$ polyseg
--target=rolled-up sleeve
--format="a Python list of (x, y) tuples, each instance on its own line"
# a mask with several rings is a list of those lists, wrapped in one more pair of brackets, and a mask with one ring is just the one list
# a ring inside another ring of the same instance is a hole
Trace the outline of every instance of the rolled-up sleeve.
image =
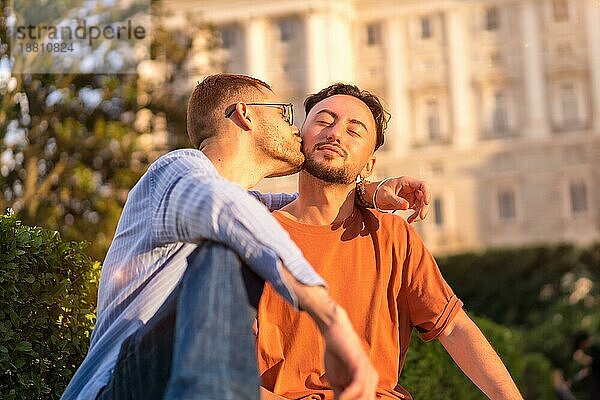
[(424, 341), (430, 341), (440, 336), (445, 329), (462, 308), (463, 304), (444, 279), (434, 258), (424, 245), (421, 239), (412, 227), (408, 227), (408, 247), (409, 255), (406, 259), (405, 270), (405, 300), (408, 306), (411, 325), (415, 327)]
[(234, 250), (246, 264), (264, 279), (270, 282), (273, 286), (288, 302), (297, 307), (296, 297), (285, 283), (279, 269), (281, 261), (293, 276), (303, 284), (325, 286), (323, 279), (316, 273), (286, 232), (269, 213), (267, 209), (245, 190), (239, 186), (224, 179), (215, 173), (211, 173), (198, 168), (197, 161), (192, 158), (180, 157), (162, 165), (151, 171), (152, 192), (154, 209), (152, 221), (153, 237), (157, 245), (176, 242), (198, 243), (204, 240), (210, 240), (222, 243)]

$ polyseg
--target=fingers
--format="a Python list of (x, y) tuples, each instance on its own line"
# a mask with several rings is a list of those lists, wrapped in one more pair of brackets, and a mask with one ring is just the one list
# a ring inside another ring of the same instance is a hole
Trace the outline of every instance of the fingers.
[(416, 215), (413, 214), (409, 219), (410, 224), (419, 218), (424, 219), (428, 213), (430, 198), (430, 193), (429, 188), (426, 182), (408, 177), (402, 177), (397, 179), (395, 189), (396, 194), (409, 202), (409, 208), (399, 208), (402, 209), (406, 209), (410, 208), (416, 211)]
[[(360, 399), (364, 388), (361, 380), (355, 378), (350, 385), (345, 388), (337, 397), (340, 400), (349, 400)], [(338, 391), (342, 388), (338, 388)]]
[(377, 386), (379, 378), (376, 371), (369, 363), (365, 363), (360, 370), (356, 371), (352, 383), (343, 390), (337, 398), (341, 400), (370, 400), (375, 399)]
[(410, 208), (410, 202), (401, 196), (397, 194), (395, 190), (389, 187), (383, 186), (377, 193), (376, 203), (379, 208), (385, 210), (406, 210)]
[(407, 221), (409, 224), (414, 222), (417, 218), (419, 215), (419, 210), (415, 210), (412, 215), (407, 219)]
[(421, 183), (419, 187), (419, 191), (421, 192), (423, 196), (423, 200), (425, 204), (429, 205), (430, 200), (431, 196), (427, 183), (423, 181), (421, 181)]
[(422, 199), (425, 204), (429, 204), (431, 194), (429, 188), (428, 184), (424, 181), (410, 178), (404, 176), (401, 180), (401, 186), (408, 187), (420, 198)]
[(420, 214), (420, 219), (423, 220), (427, 217), (429, 210), (429, 204), (427, 203), (425, 204), (424, 204), (420, 211), (419, 216)]
[(390, 209), (397, 210), (406, 210), (410, 208), (410, 204), (407, 200), (402, 197), (395, 195), (397, 194), (392, 194), (390, 197), (390, 202), (395, 206)]
[(414, 206), (411, 208), (415, 210), (407, 220), (409, 224), (417, 220), (417, 219), (424, 220), (427, 216), (429, 212), (429, 205), (427, 204), (421, 204), (420, 207)]
[(417, 190), (416, 193), (417, 199), (418, 199), (412, 207), (415, 211), (416, 215), (415, 216), (415, 221), (417, 216), (422, 220), (424, 220), (429, 212), (429, 208), (430, 196), (424, 183), (419, 187), (422, 189)]

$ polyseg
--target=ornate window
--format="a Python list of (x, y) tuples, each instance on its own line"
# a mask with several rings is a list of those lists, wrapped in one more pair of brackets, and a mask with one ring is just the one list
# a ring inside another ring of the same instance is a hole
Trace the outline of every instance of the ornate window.
[(442, 134), (440, 126), (440, 110), (439, 103), (435, 100), (429, 100), (426, 104), (426, 113), (427, 123), (428, 137), (430, 141), (438, 141), (442, 139)]
[(372, 24), (368, 24), (366, 28), (367, 32), (367, 44), (368, 46), (372, 46), (377, 45), (381, 43), (381, 31), (380, 24), (374, 23)]
[(553, 0), (553, 12), (554, 20), (557, 22), (567, 21), (569, 18), (569, 12), (568, 1), (566, 0)]
[(221, 40), (221, 44), (222, 48), (227, 49), (229, 49), (235, 46), (235, 30), (233, 26), (226, 26), (221, 28), (220, 28), (218, 32)]
[(515, 195), (513, 190), (507, 189), (509, 190), (502, 190), (498, 192), (498, 216), (501, 221), (510, 221), (516, 219), (516, 212)]
[(587, 187), (584, 181), (575, 181), (570, 183), (569, 190), (570, 197), (571, 209), (572, 214), (576, 214), (585, 213), (588, 211), (587, 192)]
[(500, 135), (506, 135), (509, 131), (508, 110), (506, 97), (503, 92), (497, 91), (494, 95), (494, 102), (493, 119), (492, 124), (495, 134)]
[(424, 39), (428, 39), (432, 37), (433, 36), (431, 20), (429, 17), (422, 17), (421, 20), (421, 38)]
[(442, 199), (438, 197), (436, 197), (433, 201), (434, 217), (434, 221), (436, 226), (440, 227), (443, 226), (444, 222), (443, 207)]
[(292, 39), (293, 35), (293, 25), (291, 19), (287, 18), (283, 18), (285, 19), (279, 19), (277, 23), (279, 31), (279, 40), (282, 42), (288, 42)]
[(575, 86), (572, 82), (562, 84), (560, 88), (560, 103), (562, 115), (562, 119), (563, 125), (566, 128), (574, 127), (578, 125), (579, 121), (579, 113), (578, 98)]
[(498, 9), (497, 7), (491, 7), (486, 10), (485, 15), (485, 29), (488, 31), (493, 31), (498, 29), (500, 25), (500, 18), (499, 14)]

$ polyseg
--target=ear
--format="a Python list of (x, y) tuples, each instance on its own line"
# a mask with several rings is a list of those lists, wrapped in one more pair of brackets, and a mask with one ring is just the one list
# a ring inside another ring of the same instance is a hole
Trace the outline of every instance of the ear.
[(360, 175), (364, 178), (368, 178), (373, 172), (376, 161), (376, 159), (375, 155), (371, 155), (369, 159), (361, 171)]
[(235, 110), (231, 116), (230, 119), (243, 130), (248, 131), (252, 129), (253, 125), (253, 118), (250, 114), (250, 108), (244, 103), (241, 102), (236, 104)]

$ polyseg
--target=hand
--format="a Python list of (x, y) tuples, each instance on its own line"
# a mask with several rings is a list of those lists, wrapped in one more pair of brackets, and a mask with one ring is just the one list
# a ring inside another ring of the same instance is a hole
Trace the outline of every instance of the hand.
[(345, 311), (339, 305), (336, 309), (334, 322), (323, 330), (323, 334), (326, 342), (325, 363), (326, 375), (337, 399), (344, 400), (351, 400), (358, 399), (371, 400), (376, 398), (376, 389), (379, 379), (376, 371), (362, 348), (361, 343), (350, 322)]
[[(378, 207), (385, 210), (406, 210), (410, 209), (414, 210), (413, 214), (407, 219), (407, 223), (411, 223), (418, 219), (424, 220), (429, 212), (430, 195), (427, 182), (410, 177), (402, 176), (389, 179), (383, 183), (377, 192), (376, 202)], [(373, 182), (365, 185), (366, 191), (368, 196), (372, 197), (379, 182)]]

